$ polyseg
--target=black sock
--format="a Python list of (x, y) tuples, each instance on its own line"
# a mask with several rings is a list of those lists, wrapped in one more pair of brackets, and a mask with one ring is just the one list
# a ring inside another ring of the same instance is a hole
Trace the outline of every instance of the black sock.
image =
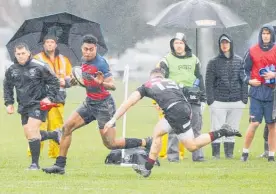
[(151, 170), (154, 166), (155, 162), (156, 161), (149, 158), (147, 159), (149, 160), (145, 163), (145, 167), (147, 170)]
[(40, 130), (41, 137), (41, 141), (44, 141), (50, 139), (56, 139), (57, 137), (57, 132), (53, 131), (49, 132), (48, 131)]
[(40, 154), (40, 142), (42, 142), (38, 139), (34, 139), (36, 138), (32, 139), (29, 139), (29, 145), (32, 158), (32, 163), (34, 163), (38, 165), (39, 158)]
[(209, 133), (211, 140), (212, 141), (216, 140), (216, 139), (220, 138), (224, 135), (222, 131), (220, 130), (216, 130), (218, 131), (214, 131)]
[(63, 168), (66, 166), (66, 157), (60, 156), (59, 155), (56, 159), (56, 161), (55, 165), (56, 165)]
[(141, 146), (142, 146), (142, 139), (132, 138), (125, 138), (125, 147), (124, 147), (125, 149), (138, 147)]

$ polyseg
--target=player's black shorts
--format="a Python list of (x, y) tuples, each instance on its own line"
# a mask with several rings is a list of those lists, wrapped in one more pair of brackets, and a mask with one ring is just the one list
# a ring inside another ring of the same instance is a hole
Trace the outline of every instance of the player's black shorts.
[(191, 107), (188, 103), (184, 102), (180, 102), (176, 104), (172, 106), (172, 107), (165, 111), (165, 117), (167, 121), (168, 121), (173, 130), (173, 132), (177, 134), (178, 135), (187, 131), (191, 128)]
[(43, 122), (47, 121), (46, 120), (47, 115), (48, 111), (44, 111), (40, 110), (39, 106), (32, 106), (34, 107), (25, 108), (23, 109), (25, 110), (20, 113), (21, 115), (21, 121), (22, 125), (26, 125), (28, 122), (29, 117), (40, 120)]
[(101, 101), (94, 101), (91, 99), (87, 97), (83, 104), (79, 106), (77, 110), (76, 110), (79, 114), (84, 120), (86, 124), (88, 124), (93, 121), (96, 120), (97, 120), (99, 129), (103, 129), (105, 124), (111, 119), (115, 113), (116, 109), (115, 103), (111, 95), (109, 97)]

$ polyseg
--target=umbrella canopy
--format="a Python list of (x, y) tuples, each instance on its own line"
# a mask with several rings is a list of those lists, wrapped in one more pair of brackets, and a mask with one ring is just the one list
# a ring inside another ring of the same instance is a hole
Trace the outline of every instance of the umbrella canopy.
[(236, 15), (228, 8), (222, 5), (206, 0), (186, 0), (170, 5), (152, 20), (147, 23), (153, 26), (159, 27), (174, 28), (226, 28), (243, 25), (248, 24)]
[(22, 42), (27, 44), (32, 52), (32, 54), (36, 54), (43, 50), (43, 40), (45, 36), (49, 35), (57, 37), (58, 41), (58, 48), (61, 54), (65, 55), (70, 59), (72, 64), (75, 65), (81, 60), (81, 41), (83, 36), (87, 34), (91, 34), (95, 36), (98, 40), (98, 54), (104, 55), (108, 50), (103, 37), (101, 30), (100, 24), (82, 18), (68, 13), (60, 13), (47, 16), (26, 20), (11, 39), (6, 46), (12, 60), (14, 57), (14, 46), (19, 43)]

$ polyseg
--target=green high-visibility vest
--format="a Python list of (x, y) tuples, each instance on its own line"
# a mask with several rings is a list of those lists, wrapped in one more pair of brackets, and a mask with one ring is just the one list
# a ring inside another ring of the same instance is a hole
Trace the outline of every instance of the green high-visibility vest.
[(197, 58), (194, 54), (190, 57), (183, 58), (179, 58), (175, 57), (172, 53), (170, 53), (165, 57), (169, 71), (169, 79), (173, 80), (179, 84), (183, 84), (185, 86), (193, 86), (194, 81), (196, 80), (196, 76), (194, 74), (197, 62)]

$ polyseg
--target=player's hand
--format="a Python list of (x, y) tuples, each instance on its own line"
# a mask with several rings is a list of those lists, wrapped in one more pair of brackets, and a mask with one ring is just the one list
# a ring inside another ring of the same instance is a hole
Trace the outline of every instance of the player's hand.
[(60, 78), (59, 81), (60, 79), (60, 87), (65, 87), (66, 83), (64, 78)]
[(271, 79), (275, 78), (276, 77), (275, 72), (269, 71), (267, 73), (266, 71), (263, 75), (264, 79), (268, 80)]
[(260, 81), (256, 79), (251, 79), (253, 80), (249, 80), (249, 84), (252, 86), (255, 86), (256, 87), (261, 85), (261, 81)]
[(50, 99), (46, 97), (47, 98), (42, 99), (41, 102), (43, 102), (45, 104), (51, 104), (51, 103)]
[(100, 71), (99, 71), (94, 74), (96, 74), (96, 78), (95, 76), (94, 81), (100, 85), (104, 82), (104, 74)]
[(12, 105), (8, 105), (6, 108), (7, 113), (9, 114), (13, 114), (14, 112), (14, 106)]

